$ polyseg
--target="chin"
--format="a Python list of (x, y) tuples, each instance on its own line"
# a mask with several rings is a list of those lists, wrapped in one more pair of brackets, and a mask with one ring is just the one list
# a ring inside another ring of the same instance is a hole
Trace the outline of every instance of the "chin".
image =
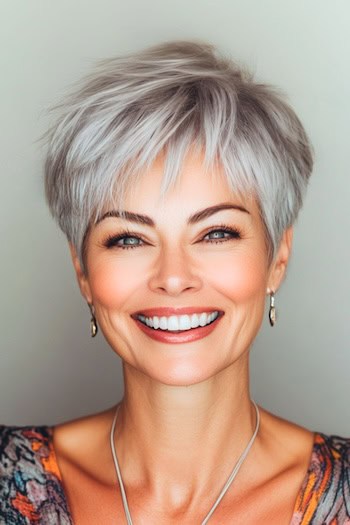
[(189, 386), (198, 384), (208, 380), (220, 372), (220, 367), (216, 367), (209, 363), (203, 364), (203, 359), (200, 364), (191, 362), (172, 363), (167, 365), (158, 363), (157, 367), (150, 369), (148, 368), (142, 372), (147, 375), (152, 380), (168, 386)]

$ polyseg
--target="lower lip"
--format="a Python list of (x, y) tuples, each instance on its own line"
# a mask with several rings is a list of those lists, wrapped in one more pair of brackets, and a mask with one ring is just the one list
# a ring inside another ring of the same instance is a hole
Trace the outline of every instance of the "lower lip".
[(203, 327), (194, 328), (189, 330), (178, 332), (174, 332), (159, 330), (155, 330), (147, 326), (137, 319), (134, 320), (138, 326), (146, 335), (155, 340), (160, 342), (176, 344), (182, 343), (186, 343), (195, 341), (205, 337), (211, 333), (215, 328), (223, 315), (219, 314), (217, 318), (211, 323)]

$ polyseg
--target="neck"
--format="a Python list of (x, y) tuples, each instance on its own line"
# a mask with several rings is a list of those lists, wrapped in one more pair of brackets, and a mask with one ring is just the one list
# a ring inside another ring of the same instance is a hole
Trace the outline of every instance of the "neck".
[[(141, 478), (148, 490), (163, 500), (168, 499), (169, 503), (181, 493), (189, 495), (197, 494), (199, 498), (213, 486), (218, 487), (229, 473), (248, 443), (254, 431), (256, 423), (256, 413), (249, 396), (248, 379), (248, 366), (242, 367), (239, 372), (230, 366), (210, 380), (191, 386), (170, 386), (157, 383), (139, 373), (134, 368), (124, 365), (125, 395), (120, 407), (115, 436), (118, 457), (125, 483), (131, 485), (139, 483)], [(163, 494), (172, 489), (176, 494)]]

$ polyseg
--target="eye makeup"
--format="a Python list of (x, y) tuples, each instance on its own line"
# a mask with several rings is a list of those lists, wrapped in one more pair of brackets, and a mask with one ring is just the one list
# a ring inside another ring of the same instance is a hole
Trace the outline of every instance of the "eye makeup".
[[(199, 239), (196, 243), (201, 242), (208, 244), (221, 244), (229, 241), (242, 239), (242, 234), (240, 228), (229, 226), (225, 224), (220, 224), (215, 226), (211, 226)], [(127, 229), (123, 229), (120, 233), (108, 235), (102, 244), (108, 249), (116, 248), (125, 249), (130, 249), (139, 248), (149, 244), (144, 240), (140, 234), (131, 231)], [(216, 235), (217, 237), (205, 238), (212, 235)]]
[[(203, 238), (202, 237), (203, 242), (210, 243), (214, 243), (216, 244), (226, 242), (232, 240), (237, 240), (242, 239), (242, 234), (240, 229), (236, 227), (232, 227), (224, 224), (221, 224), (214, 227), (210, 227), (209, 231), (207, 231)], [(218, 237), (210, 239), (204, 239), (209, 235), (216, 233), (223, 233), (227, 236), (223, 237)]]
[[(103, 245), (108, 249), (115, 248), (127, 249), (131, 249), (143, 246), (146, 243), (142, 239), (139, 234), (124, 229), (121, 233), (114, 235), (110, 235), (103, 241)], [(139, 244), (133, 243), (128, 243), (124, 244), (120, 242), (126, 239), (133, 239), (139, 242)]]

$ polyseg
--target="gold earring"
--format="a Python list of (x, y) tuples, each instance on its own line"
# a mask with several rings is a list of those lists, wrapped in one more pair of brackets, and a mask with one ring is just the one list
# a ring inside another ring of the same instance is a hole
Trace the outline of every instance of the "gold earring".
[(94, 308), (92, 304), (88, 303), (88, 305), (90, 309), (91, 315), (90, 326), (90, 330), (91, 336), (92, 338), (96, 336), (98, 332), (98, 327), (95, 315)]
[(272, 327), (275, 325), (276, 321), (276, 317), (275, 298), (275, 294), (274, 290), (269, 292), (270, 296), (270, 300), (269, 315), (269, 319), (271, 327)]

